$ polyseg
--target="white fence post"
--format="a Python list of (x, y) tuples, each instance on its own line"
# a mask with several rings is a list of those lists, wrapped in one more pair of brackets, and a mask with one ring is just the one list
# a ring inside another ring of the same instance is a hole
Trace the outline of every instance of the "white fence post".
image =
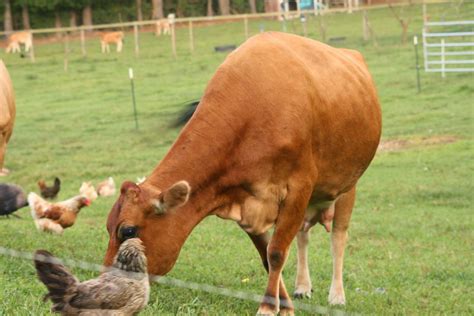
[(136, 23), (133, 27), (134, 33), (135, 50), (135, 54), (137, 58), (139, 55), (139, 49), (138, 32), (138, 26)]
[(84, 29), (82, 29), (81, 28), (80, 33), (81, 49), (83, 57), (87, 56), (86, 55), (85, 40), (85, 38)]

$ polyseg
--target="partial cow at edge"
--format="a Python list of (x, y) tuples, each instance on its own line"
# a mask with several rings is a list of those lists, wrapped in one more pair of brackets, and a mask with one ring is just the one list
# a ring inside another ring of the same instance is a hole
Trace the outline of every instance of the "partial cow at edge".
[(9, 170), (4, 167), (4, 163), (7, 145), (9, 141), (12, 134), (14, 125), (16, 112), (15, 101), (15, 97), (13, 88), (12, 83), (8, 71), (5, 66), (2, 60), (0, 60), (0, 176), (4, 176), (8, 174)]
[[(331, 251), (333, 258), (333, 276), (328, 298), (329, 304), (345, 304), (343, 284), (343, 258), (350, 218), (355, 200), (356, 185), (374, 157), (381, 136), (381, 111), (374, 83), (361, 54), (357, 51), (335, 48), (313, 40), (285, 33), (270, 32), (254, 36), (229, 55), (211, 79), (195, 112), (169, 151), (150, 175), (139, 185), (129, 181), (122, 184), (120, 196), (109, 214), (107, 225), (110, 238), (105, 260), (105, 265), (111, 265), (121, 243), (128, 238), (140, 237), (146, 246), (150, 273), (164, 275), (172, 269), (184, 243), (191, 232), (206, 216), (213, 215), (235, 221), (250, 237), (258, 251), (269, 276), (264, 298), (258, 311), (258, 315), (293, 314), (294, 308), (282, 277), (282, 271), (288, 255), (291, 242), (298, 236), (298, 264), (295, 297), (308, 296), (312, 289), (307, 260), (309, 230), (318, 222), (331, 232)], [(273, 226), (273, 235), (268, 234)]]

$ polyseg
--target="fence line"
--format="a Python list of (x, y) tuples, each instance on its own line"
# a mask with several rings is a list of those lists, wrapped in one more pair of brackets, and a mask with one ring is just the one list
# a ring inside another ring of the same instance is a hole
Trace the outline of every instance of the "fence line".
[[(44, 33), (78, 32), (85, 31), (98, 30), (112, 28), (118, 28), (140, 26), (148, 26), (155, 25), (158, 20), (147, 20), (145, 21), (135, 21), (118, 23), (102, 24), (88, 26), (84, 25), (72, 27), (50, 28), (37, 29), (27, 30), (33, 34)], [(204, 22), (223, 21), (248, 19), (271, 18), (279, 17), (285, 14), (282, 12), (270, 12), (268, 13), (244, 14), (198, 17), (176, 18), (175, 21), (176, 24), (184, 24), (190, 22)], [(394, 7), (400, 6), (406, 6), (424, 4), (433, 4), (452, 3), (448, 0), (424, 0), (422, 1), (401, 2), (399, 3), (374, 5), (366, 5), (353, 8), (352, 11), (359, 11), (386, 8), (390, 5)], [(290, 16), (295, 16), (299, 13), (304, 14), (312, 14), (316, 13), (320, 14), (341, 13), (349, 13), (348, 8), (325, 8), (327, 9), (316, 10), (312, 9), (308, 10), (293, 11), (289, 12)], [(11, 32), (0, 31), (0, 36), (10, 34)], [(15, 30), (14, 32), (25, 31), (23, 30)]]
[[(180, 280), (179, 279), (163, 276), (149, 275), (149, 281), (176, 287), (190, 289), (223, 296), (256, 302), (259, 303), (263, 301), (270, 302), (275, 300), (272, 298), (263, 296), (252, 293), (225, 288), (214, 286), (212, 285)], [(35, 258), (35, 260), (56, 264), (64, 264), (68, 267), (75, 267), (90, 271), (103, 272), (109, 268), (102, 265), (71, 259), (62, 259), (55, 257), (50, 259), (42, 256), (34, 258), (34, 255), (30, 252), (21, 251), (0, 246), (0, 255), (32, 261)], [(301, 310), (309, 312), (321, 314), (341, 315), (347, 315), (344, 311), (317, 305), (305, 304), (307, 303), (294, 302), (294, 306), (295, 310)]]

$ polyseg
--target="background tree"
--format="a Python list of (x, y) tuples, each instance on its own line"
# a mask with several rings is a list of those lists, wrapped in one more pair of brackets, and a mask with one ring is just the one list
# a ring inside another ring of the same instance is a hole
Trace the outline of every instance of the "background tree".
[(25, 3), (22, 4), (22, 19), (23, 29), (28, 30), (31, 28), (29, 14), (28, 4), (25, 0)]
[(257, 13), (256, 2), (256, 0), (249, 0), (250, 12), (253, 13)]
[(213, 1), (211, 0), (207, 0), (207, 15), (208, 17), (213, 16)]
[(89, 27), (92, 27), (93, 23), (92, 12), (92, 6), (91, 1), (84, 1), (84, 5), (82, 11), (82, 21), (84, 26), (86, 26), (86, 29), (90, 31), (93, 30)]
[(137, 17), (137, 21), (142, 21), (143, 19), (142, 4), (142, 0), (136, 0), (136, 7)]
[(7, 34), (12, 32), (13, 31), (12, 16), (12, 12), (11, 7), (10, 0), (5, 0), (4, 3), (5, 10), (4, 13), (4, 30)]
[(152, 19), (162, 19), (164, 15), (163, 14), (163, 1), (161, 0), (152, 0)]
[(229, 15), (230, 13), (230, 0), (219, 0), (219, 10), (221, 15)]

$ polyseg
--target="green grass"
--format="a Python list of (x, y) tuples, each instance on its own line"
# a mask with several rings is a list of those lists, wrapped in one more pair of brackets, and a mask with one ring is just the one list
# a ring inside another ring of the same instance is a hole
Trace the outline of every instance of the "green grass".
[[(345, 264), (346, 312), (368, 314), (473, 314), (472, 294), (474, 290), (472, 193), (473, 189), (473, 120), (474, 78), (472, 74), (450, 74), (443, 80), (436, 74), (422, 73), (422, 94), (416, 94), (413, 46), (399, 44), (400, 27), (388, 10), (374, 10), (369, 15), (379, 38), (379, 48), (361, 40), (361, 14), (327, 16), (328, 37), (346, 36), (346, 41), (336, 45), (358, 49), (364, 54), (375, 79), (383, 109), (383, 139), (415, 139), (448, 135), (456, 137), (456, 142), (378, 154), (360, 182), (357, 202), (352, 220)], [(128, 33), (123, 54), (100, 55), (98, 40), (87, 41), (88, 57), (81, 58), (79, 43), (73, 40), (68, 74), (63, 72), (62, 45), (36, 45), (37, 64), (15, 56), (2, 56), (10, 71), (17, 97), (17, 120), (6, 161), (13, 174), (0, 181), (17, 183), (29, 191), (36, 191), (37, 179), (58, 176), (64, 181), (59, 200), (76, 194), (82, 181), (91, 180), (96, 182), (112, 175), (117, 183), (149, 174), (166, 152), (179, 131), (168, 126), (180, 109), (180, 103), (200, 96), (212, 74), (226, 55), (213, 53), (213, 45), (239, 43), (244, 40), (243, 22), (195, 28), (196, 48), (194, 54), (189, 54), (186, 29), (178, 29), (178, 60), (172, 60), (169, 38), (155, 38), (150, 34), (140, 34), (140, 58), (134, 58), (132, 34)], [(170, 277), (263, 295), (266, 276), (251, 242), (234, 223), (211, 217), (200, 224), (187, 241)], [(40, 248), (46, 248), (61, 257), (101, 264), (108, 240), (104, 222), (115, 198), (102, 198), (82, 211), (76, 224), (61, 237), (37, 233), (27, 208), (17, 212), (23, 219), (0, 219), (0, 246), (30, 252)], [(46, 290), (36, 277), (31, 261), (0, 255), (0, 315), (31, 315), (48, 314), (49, 305), (39, 300)], [(258, 303), (169, 286), (154, 284), (150, 303), (144, 315), (171, 314), (255, 314)], [(313, 298), (303, 303), (325, 306), (332, 272), (328, 233), (316, 226), (312, 236), (310, 264), (314, 290)], [(127, 75), (128, 67), (134, 67), (140, 126), (139, 132), (134, 130), (129, 83)], [(413, 17), (409, 34), (421, 33), (421, 7), (410, 7), (403, 14)], [(283, 273), (288, 287), (292, 292), (295, 273), (295, 246)], [(280, 30), (282, 25), (275, 21), (263, 20), (250, 22), (251, 34), (256, 34), (261, 26), (268, 30)], [(73, 272), (83, 279), (95, 277), (97, 272), (73, 268)], [(309, 36), (319, 40), (317, 23), (309, 18)], [(465, 5), (461, 13), (465, 19), (474, 19), (473, 5)], [(454, 12), (452, 8), (438, 6), (429, 8), (432, 13)], [(300, 22), (294, 21), (294, 29), (288, 23), (288, 30), (301, 33)], [(378, 294), (376, 288), (384, 288), (386, 293)]]

